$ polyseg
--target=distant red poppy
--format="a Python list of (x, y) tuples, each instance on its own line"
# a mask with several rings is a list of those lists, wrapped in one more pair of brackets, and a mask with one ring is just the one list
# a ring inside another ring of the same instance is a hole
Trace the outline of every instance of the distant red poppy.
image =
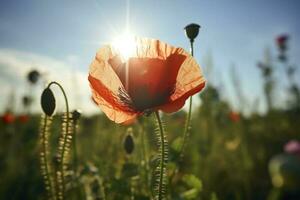
[(236, 112), (232, 111), (229, 113), (229, 117), (232, 122), (236, 122), (240, 121), (240, 114)]
[[(276, 38), (277, 45), (282, 52), (284, 52), (287, 48), (287, 41), (289, 38), (289, 36), (285, 34), (281, 35)], [(285, 55), (280, 55), (283, 56)]]
[(10, 112), (6, 112), (2, 117), (2, 121), (6, 124), (10, 124), (14, 122), (15, 120), (15, 116)]
[(21, 123), (27, 123), (29, 120), (29, 116), (24, 114), (23, 114), (18, 117), (18, 118)]
[(199, 66), (194, 58), (181, 48), (177, 48), (155, 39), (139, 38), (135, 38), (134, 55), (130, 55), (127, 60), (122, 59), (122, 55), (111, 45), (105, 46), (98, 51), (95, 59), (90, 66), (89, 79), (91, 89), (94, 100), (102, 110), (109, 118), (117, 123), (122, 123), (134, 120), (138, 116), (152, 111), (161, 110), (168, 113), (177, 111), (182, 108), (188, 98), (194, 94), (201, 91), (205, 85), (205, 81)]
[(281, 35), (276, 38), (277, 43), (278, 45), (282, 45), (285, 44), (288, 39), (288, 35), (284, 35), (286, 34), (282, 35)]

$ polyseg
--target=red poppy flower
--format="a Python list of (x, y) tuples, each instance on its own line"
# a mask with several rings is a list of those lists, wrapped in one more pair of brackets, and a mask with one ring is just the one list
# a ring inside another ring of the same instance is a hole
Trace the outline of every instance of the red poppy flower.
[(15, 120), (15, 116), (10, 112), (6, 112), (2, 117), (2, 121), (6, 124), (10, 124), (14, 122)]
[(19, 120), (21, 123), (25, 123), (29, 121), (29, 116), (24, 114), (19, 116)]
[(240, 121), (240, 114), (236, 112), (232, 111), (229, 113), (229, 117), (232, 122), (236, 122)]
[(105, 46), (98, 51), (94, 60), (90, 66), (89, 79), (91, 89), (94, 100), (102, 110), (109, 118), (117, 123), (122, 123), (134, 120), (139, 115), (157, 110), (161, 110), (168, 113), (177, 111), (182, 108), (186, 100), (194, 94), (201, 91), (205, 85), (205, 81), (200, 70), (199, 66), (194, 58), (181, 48), (177, 48), (155, 39), (139, 38), (134, 38), (134, 47), (131, 55), (126, 59), (123, 58), (121, 53), (112, 45)]

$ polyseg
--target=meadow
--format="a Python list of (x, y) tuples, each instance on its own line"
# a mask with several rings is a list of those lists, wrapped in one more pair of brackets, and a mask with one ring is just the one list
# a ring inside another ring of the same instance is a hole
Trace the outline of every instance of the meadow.
[[(163, 115), (162, 117), (166, 125), (169, 153), (167, 167), (167, 182), (166, 193), (167, 199), (261, 199), (297, 199), (299, 195), (299, 167), (293, 170), (294, 161), (290, 164), (292, 177), (286, 177), (278, 172), (284, 178), (283, 182), (277, 186), (272, 185), (272, 176), (269, 172), (269, 165), (271, 158), (278, 154), (283, 154), (284, 145), (291, 140), (299, 140), (300, 121), (299, 110), (272, 109), (263, 115), (254, 113), (246, 117), (239, 113), (232, 111), (228, 103), (219, 98), (219, 90), (209, 85), (204, 91), (193, 97), (202, 99), (202, 105), (193, 110), (191, 130), (183, 156), (180, 156), (180, 145), (182, 144), (183, 130), (187, 113), (183, 110), (171, 115)], [(73, 143), (70, 149), (70, 162), (68, 166), (66, 199), (150, 199), (154, 196), (153, 185), (153, 172), (157, 163), (157, 149), (155, 131), (155, 121), (153, 115), (140, 117), (137, 122), (130, 126), (126, 126), (113, 123), (103, 114), (87, 117), (83, 114), (78, 120), (76, 131), (76, 160), (75, 162)], [(0, 192), (0, 199), (44, 199), (47, 195), (40, 168), (40, 138), (41, 115), (29, 115), (29, 120), (25, 122), (18, 120), (11, 123), (1, 123), (0, 174), (1, 179)], [(57, 113), (54, 117), (51, 127), (51, 136), (49, 141), (53, 157), (57, 147), (57, 143), (61, 130), (61, 113)], [(125, 143), (125, 139), (129, 135), (133, 141)]]
[[(296, 67), (289, 65), (289, 58), (287, 54), (287, 42), (290, 36), (282, 35), (275, 39), (279, 51), (275, 62), (283, 64), (288, 88), (278, 88), (274, 74), (277, 65), (272, 65), (267, 53), (265, 60), (257, 64), (257, 70), (261, 71), (263, 98), (265, 102), (265, 113), (256, 108), (257, 103), (251, 107), (246, 94), (250, 92), (241, 87), (238, 74), (232, 71), (232, 82), (234, 86), (238, 106), (234, 107), (228, 99), (222, 98), (222, 89), (205, 79), (193, 55), (193, 43), (198, 34), (200, 26), (196, 24), (185, 26), (186, 34), (190, 41), (192, 51), (188, 53), (181, 48), (176, 48), (157, 40), (141, 38), (136, 39), (136, 57), (130, 54), (131, 43), (124, 43), (120, 48), (125, 48), (127, 57), (123, 63), (121, 53), (114, 54), (113, 45), (100, 49), (90, 67), (87, 77), (91, 88), (92, 104), (96, 104), (103, 112), (88, 116), (84, 110), (70, 110), (69, 102), (75, 100), (65, 92), (63, 83), (50, 80), (36, 100), (30, 96), (22, 96), (23, 113), (8, 107), (1, 116), (0, 131), (0, 199), (14, 199), (93, 200), (148, 200), (152, 199), (189, 200), (263, 200), (300, 199), (300, 91), (296, 81), (297, 76)], [(26, 78), (31, 85), (41, 84), (43, 78), (37, 69), (29, 72)], [(285, 91), (285, 106), (276, 106), (275, 90)], [(30, 111), (31, 105), (39, 105), (40, 109), (37, 113)], [(65, 105), (65, 112), (55, 110), (59, 103)], [(57, 92), (63, 93), (64, 101), (56, 101)], [(184, 102), (189, 105), (188, 109), (182, 109)], [(199, 104), (192, 107), (192, 99)]]

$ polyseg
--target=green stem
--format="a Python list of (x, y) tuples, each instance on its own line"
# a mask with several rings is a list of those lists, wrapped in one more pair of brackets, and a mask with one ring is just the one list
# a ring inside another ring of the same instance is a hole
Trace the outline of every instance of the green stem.
[(183, 158), (185, 148), (187, 144), (187, 139), (188, 141), (191, 126), (190, 125), (191, 121), (192, 105), (192, 95), (190, 98), (189, 105), (189, 109), (186, 120), (184, 130), (182, 146), (180, 152), (180, 157)]
[[(189, 105), (189, 109), (186, 120), (185, 124), (183, 137), (183, 141), (180, 151), (180, 158), (183, 158), (185, 147), (186, 146), (189, 135), (191, 119), (192, 107), (192, 95), (190, 98)], [(190, 51), (192, 56), (194, 56), (194, 53), (193, 40), (190, 40)]]
[(130, 194), (131, 192), (130, 196), (130, 200), (135, 200), (135, 196), (134, 195), (135, 191), (133, 185), (133, 181), (134, 181), (132, 177), (130, 180)]
[(80, 188), (79, 176), (77, 175), (78, 169), (78, 163), (77, 146), (77, 138), (76, 140), (77, 134), (77, 121), (74, 121), (73, 128), (74, 131), (73, 136), (73, 155), (74, 163), (72, 164), (74, 164), (73, 168), (74, 166), (74, 171), (76, 179), (75, 179), (77, 186), (78, 189), (77, 190), (78, 194), (77, 192), (79, 198), (81, 199), (82, 198), (82, 194)]
[(159, 112), (157, 111), (155, 111), (155, 114), (159, 128), (161, 145), (160, 163), (160, 172), (159, 177), (158, 194), (158, 200), (162, 200), (163, 198), (163, 189), (165, 169), (165, 140), (164, 131), (161, 119), (160, 120)]
[(69, 115), (69, 106), (67, 97), (65, 92), (63, 88), (58, 82), (53, 81), (48, 84), (48, 88), (53, 84), (57, 85), (61, 90), (63, 94), (65, 102), (66, 108), (66, 114), (67, 112), (66, 121), (66, 134), (64, 138), (64, 141), (61, 156), (61, 169), (62, 183), (63, 199), (64, 197), (65, 188), (64, 171), (64, 159), (66, 147), (66, 143), (69, 129), (69, 120), (70, 122)]
[(73, 150), (74, 164), (74, 169), (75, 173), (77, 173), (78, 163), (77, 148), (77, 143), (76, 145), (77, 141), (76, 139), (77, 135), (76, 137), (77, 131), (77, 122), (74, 122), (74, 126), (73, 128), (74, 132), (73, 137), (73, 146), (74, 152)]

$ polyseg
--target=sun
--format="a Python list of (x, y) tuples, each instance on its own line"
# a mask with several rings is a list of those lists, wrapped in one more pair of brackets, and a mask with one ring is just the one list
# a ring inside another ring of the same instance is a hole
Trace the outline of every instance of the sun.
[(126, 60), (126, 61), (135, 54), (136, 50), (136, 44), (135, 37), (131, 34), (128, 32), (127, 32), (115, 38), (112, 43), (113, 48), (121, 55), (122, 59)]

